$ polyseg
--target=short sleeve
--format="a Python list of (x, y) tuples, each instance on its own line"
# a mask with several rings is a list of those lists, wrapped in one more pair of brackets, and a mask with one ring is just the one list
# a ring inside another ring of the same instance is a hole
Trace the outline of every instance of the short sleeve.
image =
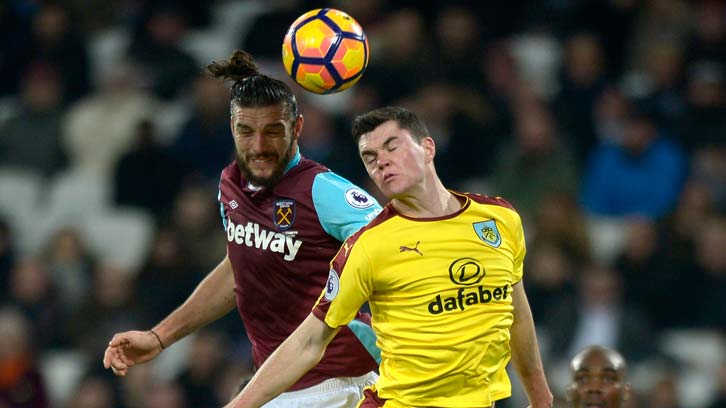
[(514, 247), (513, 270), (513, 282), (519, 282), (523, 276), (523, 266), (526, 253), (526, 245), (522, 222), (520, 216), (515, 213), (514, 233), (515, 240)]
[(371, 195), (342, 177), (332, 172), (325, 172), (317, 175), (314, 180), (312, 188), (313, 203), (322, 227), (331, 236), (342, 242), (369, 222), (381, 211), (381, 207)]
[(352, 243), (353, 239), (347, 239), (331, 264), (328, 280), (322, 294), (312, 312), (331, 327), (338, 327), (347, 324), (355, 318), (362, 305), (368, 300), (372, 292), (371, 265), (366, 252), (360, 242)]
[(227, 222), (224, 204), (223, 204), (221, 199), (222, 195), (221, 188), (221, 179), (220, 181), (217, 198), (219, 204), (220, 210), (220, 214), (222, 222), (222, 225), (225, 230), (227, 229)]

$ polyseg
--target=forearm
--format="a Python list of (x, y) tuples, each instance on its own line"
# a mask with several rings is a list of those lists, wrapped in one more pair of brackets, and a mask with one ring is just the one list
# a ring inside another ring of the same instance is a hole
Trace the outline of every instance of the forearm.
[(189, 334), (229, 313), (235, 307), (234, 278), (231, 265), (227, 257), (208, 274), (184, 303), (153, 328), (167, 347)]
[(522, 383), (532, 407), (537, 408), (551, 407), (553, 398), (547, 383), (542, 362), (531, 311), (521, 282), (514, 287), (513, 295), (515, 303), (514, 322), (510, 329), (511, 335), (512, 363)]
[(297, 330), (290, 335), (265, 362), (260, 368), (241, 393), (234, 398), (225, 408), (236, 408), (259, 407), (273, 399), (278, 395), (284, 392), (306, 373), (318, 364), (322, 357), (328, 344), (339, 330), (330, 328), (311, 314), (300, 326)]

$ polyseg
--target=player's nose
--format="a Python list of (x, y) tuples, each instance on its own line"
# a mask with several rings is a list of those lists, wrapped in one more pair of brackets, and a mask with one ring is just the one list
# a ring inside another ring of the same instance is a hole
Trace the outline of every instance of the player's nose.
[(265, 139), (261, 133), (256, 133), (253, 137), (251, 143), (251, 150), (257, 152), (261, 152), (265, 151)]
[(390, 157), (389, 157), (387, 152), (380, 152), (377, 156), (376, 161), (377, 159), (377, 167), (382, 170), (383, 169), (389, 165), (390, 165)]

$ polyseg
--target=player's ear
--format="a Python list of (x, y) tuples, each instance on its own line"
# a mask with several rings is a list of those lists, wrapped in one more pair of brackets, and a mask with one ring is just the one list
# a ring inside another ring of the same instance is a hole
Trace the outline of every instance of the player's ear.
[(568, 402), (572, 402), (576, 393), (576, 387), (574, 383), (573, 384), (569, 384), (566, 389), (566, 399)]
[(432, 137), (428, 136), (421, 139), (421, 146), (423, 147), (425, 156), (425, 162), (428, 163), (432, 162), (436, 152), (436, 148), (435, 143)]
[(623, 401), (627, 401), (631, 399), (631, 393), (632, 391), (631, 386), (629, 383), (625, 383), (624, 385), (623, 383), (622, 394), (622, 399)]
[(293, 133), (293, 140), (297, 140), (300, 137), (304, 122), (304, 119), (302, 114), (300, 114), (295, 118), (294, 122)]

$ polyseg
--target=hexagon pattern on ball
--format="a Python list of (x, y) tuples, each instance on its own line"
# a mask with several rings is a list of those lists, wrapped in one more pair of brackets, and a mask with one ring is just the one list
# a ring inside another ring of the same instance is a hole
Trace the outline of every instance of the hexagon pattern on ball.
[(367, 39), (361, 26), (345, 12), (330, 8), (310, 10), (297, 18), (290, 27), (284, 39), (282, 49), (282, 60), (286, 71), (295, 82), (308, 91), (320, 94), (336, 93), (352, 87), (361, 77), (369, 61), (369, 48)]

